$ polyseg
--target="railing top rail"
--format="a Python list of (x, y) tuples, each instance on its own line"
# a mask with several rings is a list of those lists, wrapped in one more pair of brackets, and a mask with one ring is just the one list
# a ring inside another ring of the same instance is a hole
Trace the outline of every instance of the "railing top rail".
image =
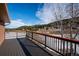
[(57, 36), (53, 36), (49, 34), (36, 32), (34, 31), (26, 31), (29, 32), (37, 34), (46, 36), (54, 38), (61, 40), (62, 40), (75, 43), (79, 44), (79, 40), (72, 39), (59, 37)]

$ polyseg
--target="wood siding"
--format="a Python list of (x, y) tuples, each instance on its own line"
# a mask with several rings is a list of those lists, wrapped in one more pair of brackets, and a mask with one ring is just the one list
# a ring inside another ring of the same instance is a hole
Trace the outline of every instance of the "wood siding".
[(0, 46), (2, 44), (4, 40), (5, 34), (4, 35), (5, 31), (4, 26), (0, 24)]

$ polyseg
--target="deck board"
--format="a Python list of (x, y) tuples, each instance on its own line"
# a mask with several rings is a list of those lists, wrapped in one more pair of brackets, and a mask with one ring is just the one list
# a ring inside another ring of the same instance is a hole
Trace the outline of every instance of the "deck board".
[(22, 49), (19, 43), (16, 39), (5, 39), (4, 43), (0, 46), (0, 56), (25, 56), (25, 54)]

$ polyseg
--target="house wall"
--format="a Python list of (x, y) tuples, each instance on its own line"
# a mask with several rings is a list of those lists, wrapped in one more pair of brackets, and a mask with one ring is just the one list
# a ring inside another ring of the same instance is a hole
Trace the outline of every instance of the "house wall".
[(3, 24), (2, 26), (0, 22), (0, 45), (3, 43), (5, 35), (4, 36), (5, 30)]

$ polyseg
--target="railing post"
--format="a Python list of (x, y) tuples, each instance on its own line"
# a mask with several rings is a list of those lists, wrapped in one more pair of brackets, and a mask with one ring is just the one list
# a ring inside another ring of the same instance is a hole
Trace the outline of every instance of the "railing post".
[(27, 36), (27, 30), (26, 32), (26, 38)]
[(18, 37), (18, 33), (16, 31), (16, 40)]
[(70, 46), (70, 55), (74, 54), (73, 53), (73, 46), (71, 41)]
[(27, 38), (28, 37), (27, 34), (27, 30), (26, 33), (25, 37)]
[(66, 52), (66, 56), (67, 56), (69, 51), (68, 50), (68, 41), (66, 43), (67, 45), (66, 49), (67, 47)]
[(74, 50), (74, 55), (76, 55), (76, 44), (75, 42), (74, 48), (75, 52)]
[(47, 43), (46, 34), (45, 36), (45, 49), (46, 47), (46, 41)]
[(63, 56), (65, 53), (65, 41), (63, 41)]
[(33, 38), (33, 31), (32, 33), (32, 40)]

